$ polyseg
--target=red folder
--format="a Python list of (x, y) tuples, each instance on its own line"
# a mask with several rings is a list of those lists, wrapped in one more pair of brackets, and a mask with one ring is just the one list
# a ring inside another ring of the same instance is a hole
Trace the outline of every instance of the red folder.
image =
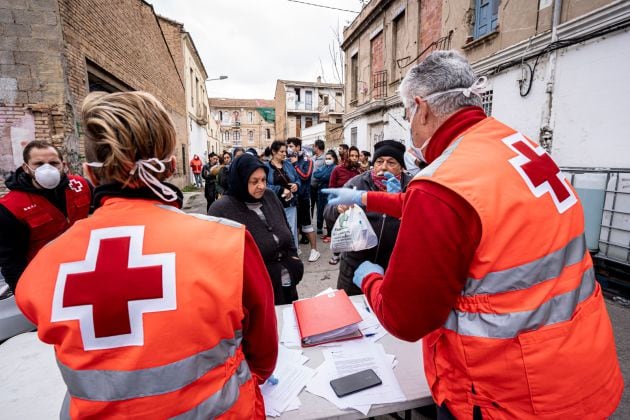
[(326, 294), (293, 302), (294, 309), (303, 348), (325, 343), (363, 337), (357, 323), (363, 320), (344, 290), (337, 290)]

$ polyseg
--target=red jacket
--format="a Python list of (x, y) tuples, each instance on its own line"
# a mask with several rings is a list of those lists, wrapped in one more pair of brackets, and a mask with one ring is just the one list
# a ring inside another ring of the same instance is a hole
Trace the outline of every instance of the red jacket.
[(78, 220), (88, 216), (91, 199), (91, 192), (86, 180), (80, 176), (68, 175), (69, 183), (65, 190), (67, 218), (62, 212), (43, 196), (25, 191), (13, 190), (0, 199), (0, 203), (5, 207), (21, 222), (29, 227), (29, 244), (26, 258), (30, 261), (41, 248), (64, 232)]
[(191, 167), (194, 174), (200, 174), (202, 170), (203, 164), (203, 163), (200, 158), (196, 157), (197, 158), (193, 158), (190, 162), (190, 167)]
[(341, 164), (335, 167), (332, 172), (330, 178), (329, 184), (329, 188), (336, 188), (343, 187), (347, 181), (360, 174), (359, 167), (351, 169)]
[[(384, 192), (368, 192), (367, 210), (401, 217), (404, 210), (407, 217), (401, 221), (396, 244), (391, 257), (385, 277), (375, 274), (368, 276), (363, 283), (363, 290), (386, 329), (395, 336), (408, 341), (416, 341), (442, 325), (464, 286), (467, 271), (481, 236), (481, 223), (474, 209), (457, 194), (440, 185), (429, 182), (411, 182), (404, 194), (391, 194)], [(460, 133), (486, 117), (481, 108), (466, 108), (450, 117), (436, 132), (432, 137), (426, 153), (429, 162), (437, 158)], [(393, 305), (383, 305), (383, 300), (397, 303)], [(438, 289), (436, 283), (442, 284)]]

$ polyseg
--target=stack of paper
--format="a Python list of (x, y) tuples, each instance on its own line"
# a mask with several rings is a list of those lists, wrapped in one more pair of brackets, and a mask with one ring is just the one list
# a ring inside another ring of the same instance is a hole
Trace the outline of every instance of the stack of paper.
[(260, 387), (264, 399), (266, 415), (276, 417), (287, 411), (299, 409), (301, 404), (298, 395), (313, 376), (316, 371), (303, 365), (310, 359), (303, 355), (301, 350), (296, 350), (288, 349), (283, 346), (279, 346), (279, 350), (276, 368), (273, 373), (274, 378), (278, 379), (278, 384), (273, 384), (268, 381)]
[(369, 307), (364, 296), (361, 303), (353, 302), (355, 307), (359, 313), (363, 320), (359, 323), (359, 327), (364, 336), (371, 341), (376, 341), (386, 335), (387, 331), (385, 330)]
[[(307, 385), (307, 391), (327, 399), (341, 409), (354, 408), (366, 416), (372, 404), (380, 404), (404, 401), (405, 397), (401, 389), (392, 369), (395, 362), (395, 356), (387, 355), (381, 344), (361, 340), (345, 342), (333, 347), (323, 350), (325, 361), (319, 367), (315, 376)], [(381, 385), (340, 398), (336, 396), (330, 385), (330, 381), (339, 377), (348, 375), (366, 369), (373, 369), (382, 381)]]
[(363, 320), (344, 290), (336, 290), (325, 294), (321, 294), (311, 298), (302, 299), (292, 302), (296, 317), (302, 345), (306, 347), (331, 342), (362, 337), (358, 324)]

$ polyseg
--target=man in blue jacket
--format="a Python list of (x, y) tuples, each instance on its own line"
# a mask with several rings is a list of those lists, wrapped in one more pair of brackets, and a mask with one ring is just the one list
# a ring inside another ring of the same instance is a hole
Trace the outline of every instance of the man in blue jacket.
[(302, 140), (296, 137), (292, 137), (287, 140), (287, 153), (301, 181), (300, 187), (298, 191), (298, 202), (297, 206), (298, 224), (302, 232), (308, 239), (311, 249), (308, 260), (310, 262), (315, 262), (320, 258), (320, 254), (316, 246), (316, 239), (315, 230), (312, 224), (311, 218), (310, 191), (311, 179), (313, 172), (313, 161), (304, 155), (301, 149), (302, 144)]

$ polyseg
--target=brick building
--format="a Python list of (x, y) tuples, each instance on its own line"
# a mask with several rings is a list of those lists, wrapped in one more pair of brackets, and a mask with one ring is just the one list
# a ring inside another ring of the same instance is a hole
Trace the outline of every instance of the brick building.
[[(218, 125), (215, 120), (209, 117), (209, 107), (205, 84), (208, 75), (191, 35), (184, 29), (184, 25), (162, 16), (157, 17), (178, 70), (180, 77), (184, 82), (188, 137), (188, 149), (182, 151), (183, 160), (189, 159), (198, 154), (204, 161), (209, 152), (218, 152), (220, 146)], [(188, 182), (194, 182), (193, 174), (189, 173)]]
[(219, 125), (221, 144), (222, 149), (230, 151), (234, 147), (238, 146), (246, 148), (253, 147), (260, 153), (276, 139), (276, 133), (274, 124), (275, 116), (274, 101), (262, 99), (243, 99), (209, 98), (210, 115)]
[(188, 142), (184, 82), (176, 64), (152, 6), (142, 0), (122, 0), (115, 3), (95, 0), (14, 0), (9, 2), (0, 2), (0, 139), (0, 175), (5, 175), (22, 162), (21, 153), (24, 144), (34, 139), (47, 140), (61, 148), (73, 170), (78, 171), (84, 158), (80, 121), (80, 106), (85, 96), (92, 90), (110, 91), (142, 90), (152, 93), (165, 105), (175, 123), (179, 144), (176, 151), (178, 159), (178, 172), (172, 181), (182, 186), (189, 165), (182, 154)]
[(349, 144), (355, 145), (361, 149), (371, 151), (375, 143), (384, 139), (392, 139), (407, 143), (409, 139), (409, 126), (403, 119), (404, 113), (402, 103), (397, 92), (400, 82), (410, 67), (431, 51), (438, 48), (448, 48), (450, 44), (450, 34), (442, 35), (442, 0), (370, 0), (352, 23), (344, 29), (344, 40), (341, 47), (345, 54), (345, 86), (346, 112), (343, 117), (344, 141)]

